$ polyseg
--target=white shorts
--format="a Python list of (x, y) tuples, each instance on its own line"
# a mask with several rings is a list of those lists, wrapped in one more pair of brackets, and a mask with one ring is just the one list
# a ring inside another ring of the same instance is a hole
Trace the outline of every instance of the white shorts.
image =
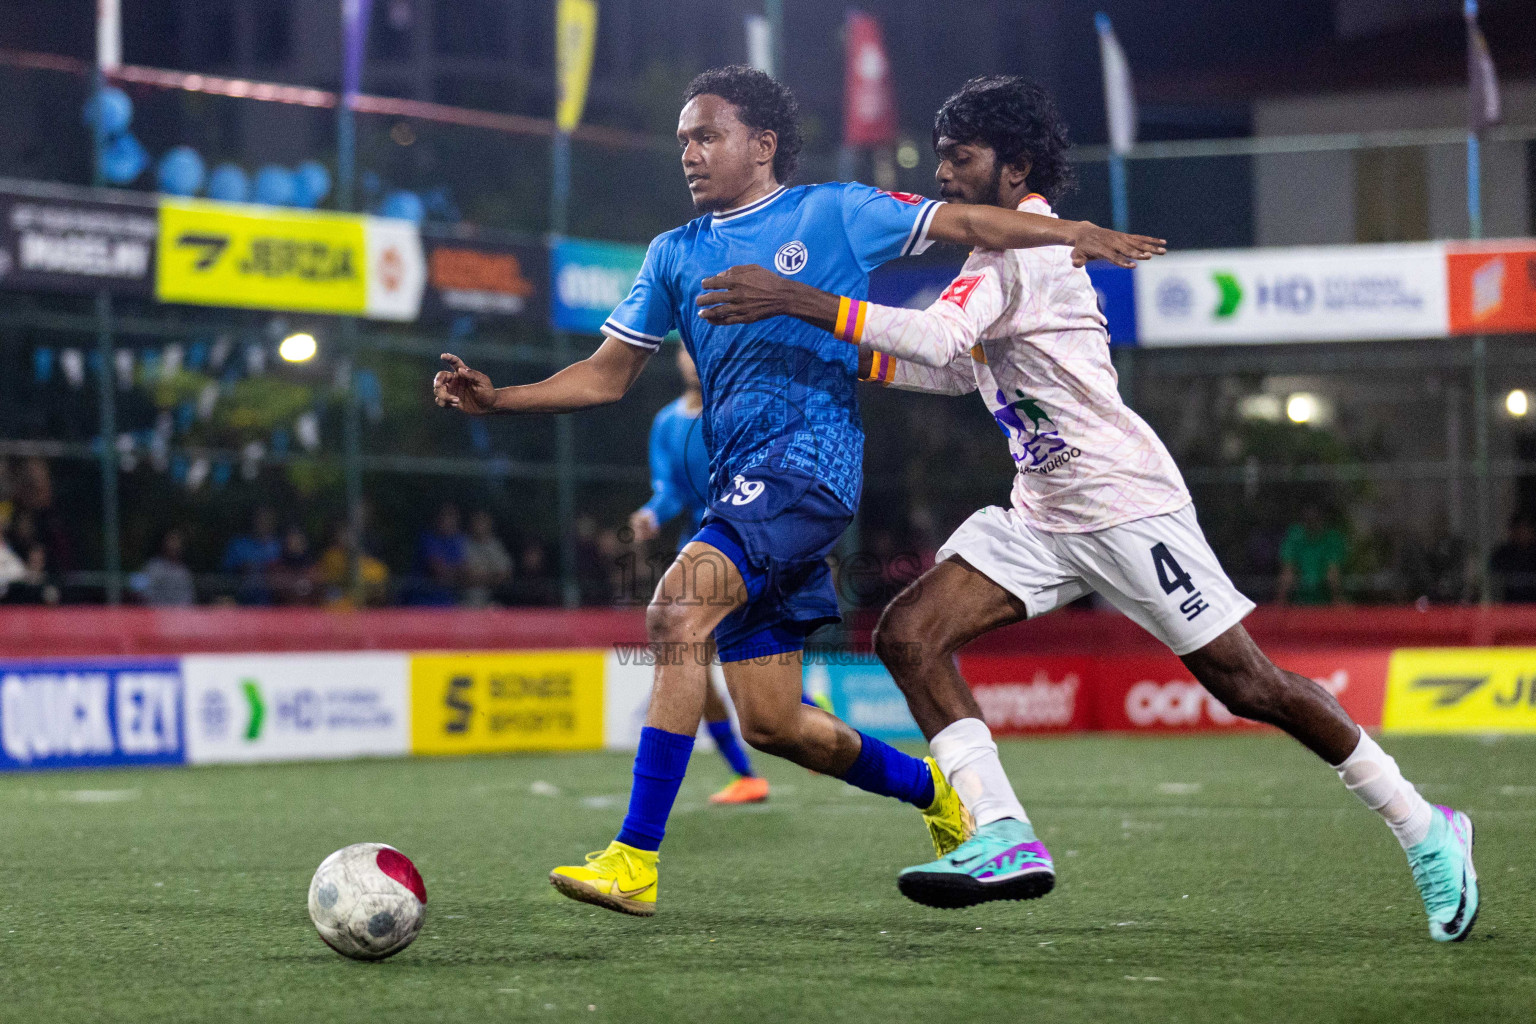
[(1199, 527), (1193, 504), (1176, 511), (1089, 533), (1050, 533), (1029, 526), (1015, 508), (986, 507), (971, 516), (945, 543), (936, 556), (940, 561), (957, 556), (1020, 599), (1032, 619), (1095, 591), (1180, 656), (1200, 649), (1241, 620), (1256, 606), (1231, 583)]

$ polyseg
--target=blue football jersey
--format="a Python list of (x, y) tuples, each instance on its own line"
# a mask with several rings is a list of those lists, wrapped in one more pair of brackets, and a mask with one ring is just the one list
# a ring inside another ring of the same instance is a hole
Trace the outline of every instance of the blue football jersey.
[(659, 525), (663, 525), (684, 512), (688, 515), (688, 527), (681, 536), (684, 543), (698, 529), (708, 503), (709, 473), (708, 453), (703, 438), (700, 413), (690, 413), (685, 406), (685, 399), (680, 397), (661, 410), (652, 423), (649, 445), (652, 497), (643, 507), (652, 513)]
[(849, 509), (857, 507), (862, 481), (863, 436), (856, 398), (857, 348), (790, 316), (744, 325), (715, 326), (702, 319), (695, 304), (705, 278), (737, 265), (757, 264), (834, 294), (865, 298), (870, 270), (887, 261), (923, 250), (937, 202), (913, 195), (885, 192), (861, 184), (833, 183), (783, 188), (737, 211), (705, 215), (654, 239), (634, 287), (601, 329), (606, 336), (654, 350), (671, 330), (677, 330), (698, 368), (704, 396), (703, 434), (710, 461), (710, 499), (720, 498), (738, 475), (753, 470), (793, 469), (824, 482)]

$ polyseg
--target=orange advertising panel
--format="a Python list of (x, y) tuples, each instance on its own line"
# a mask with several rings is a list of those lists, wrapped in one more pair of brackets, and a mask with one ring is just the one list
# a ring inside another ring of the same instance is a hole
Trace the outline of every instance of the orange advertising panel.
[(1536, 331), (1536, 240), (1517, 240), (1477, 245), (1452, 246), (1447, 257), (1450, 329), (1452, 334), (1515, 333)]

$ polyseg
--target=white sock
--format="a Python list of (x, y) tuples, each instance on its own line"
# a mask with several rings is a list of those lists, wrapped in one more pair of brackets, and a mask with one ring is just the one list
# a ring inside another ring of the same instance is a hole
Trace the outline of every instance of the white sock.
[(1349, 790), (1382, 816), (1405, 850), (1424, 840), (1427, 836), (1432, 822), (1433, 808), (1402, 775), (1396, 762), (1362, 728), (1359, 742), (1353, 753), (1335, 769)]
[(1025, 822), (1029, 821), (1002, 767), (988, 727), (980, 719), (968, 718), (953, 723), (934, 736), (930, 743), (930, 749), (941, 770), (975, 818), (978, 827), (1001, 819), (1012, 818)]

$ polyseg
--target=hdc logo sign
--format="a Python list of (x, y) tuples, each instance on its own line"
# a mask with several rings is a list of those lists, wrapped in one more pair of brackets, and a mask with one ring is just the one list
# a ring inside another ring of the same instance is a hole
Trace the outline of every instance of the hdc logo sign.
[(185, 759), (182, 737), (182, 683), (175, 662), (115, 664), (91, 663), (12, 664), (0, 673), (0, 769), (73, 768), (121, 765), (179, 763)]

